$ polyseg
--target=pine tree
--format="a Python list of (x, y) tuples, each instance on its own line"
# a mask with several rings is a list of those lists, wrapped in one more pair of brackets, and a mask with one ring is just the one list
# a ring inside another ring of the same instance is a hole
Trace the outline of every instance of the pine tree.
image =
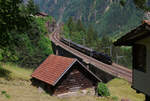
[(85, 29), (80, 19), (77, 21), (76, 28), (79, 32), (81, 31), (85, 32)]
[(94, 29), (92, 25), (89, 25), (86, 37), (86, 43), (88, 46), (92, 46), (93, 44), (97, 42), (98, 38), (98, 34)]
[(35, 15), (38, 11), (39, 13), (39, 7), (36, 5), (35, 5), (33, 0), (29, 0), (27, 4), (27, 9), (29, 14)]
[(86, 42), (87, 46), (91, 46), (93, 41), (94, 30), (92, 26), (90, 25), (89, 25), (86, 38)]
[(72, 34), (73, 31), (75, 31), (75, 24), (72, 17), (70, 17), (67, 23), (67, 25), (69, 29), (70, 34)]

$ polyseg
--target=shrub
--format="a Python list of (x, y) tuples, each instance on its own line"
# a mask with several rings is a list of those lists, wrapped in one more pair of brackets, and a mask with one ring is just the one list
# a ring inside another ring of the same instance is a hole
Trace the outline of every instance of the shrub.
[(2, 96), (4, 94), (6, 94), (6, 91), (1, 91)]
[(118, 101), (118, 97), (116, 96), (112, 96), (113, 101)]
[(101, 82), (99, 83), (98, 84), (98, 89), (97, 87), (98, 95), (103, 96), (110, 96), (110, 94), (109, 90), (105, 84)]
[(10, 97), (9, 93), (8, 95), (6, 91), (1, 91), (1, 95), (3, 95), (7, 98), (9, 99)]

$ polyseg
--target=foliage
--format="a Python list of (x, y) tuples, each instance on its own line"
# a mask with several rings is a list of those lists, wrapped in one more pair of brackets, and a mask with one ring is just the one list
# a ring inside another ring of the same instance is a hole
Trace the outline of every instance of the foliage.
[[(56, 18), (56, 20), (58, 20), (66, 22), (72, 17), (73, 20), (76, 21), (79, 19), (81, 20), (83, 24), (87, 27), (91, 24), (98, 33), (99, 38), (102, 35), (113, 35), (111, 36), (118, 34), (124, 34), (133, 28), (140, 24), (144, 14), (142, 10), (136, 7), (134, 1), (138, 1), (143, 2), (146, 0), (79, 0), (81, 1), (73, 0), (68, 1), (66, 0), (57, 0), (57, 4), (55, 4), (54, 5), (53, 0), (44, 1), (42, 0), (35, 0), (36, 3), (39, 4), (41, 10), (42, 10), (50, 14)], [(123, 6), (120, 5), (120, 1), (122, 4)], [(60, 13), (61, 15), (61, 16), (59, 15)], [(59, 10), (62, 9), (64, 10)]]
[(126, 0), (120, 0), (120, 4), (123, 6), (125, 6), (126, 2)]
[(146, 4), (148, 0), (133, 0), (136, 6), (137, 7), (144, 10), (145, 11), (150, 11), (150, 7), (146, 5)]
[(35, 20), (38, 25), (38, 28), (42, 30), (40, 30), (42, 34), (43, 33), (45, 36), (48, 32), (48, 31), (45, 25), (46, 25), (46, 22), (50, 21), (48, 22), (52, 23), (52, 19), (54, 19), (50, 16), (43, 18), (37, 17), (36, 20)]
[(42, 25), (38, 23), (39, 19), (38, 17), (38, 19), (34, 18), (34, 22), (32, 22), (32, 27), (26, 32), (24, 33), (26, 34), (19, 35), (17, 39), (21, 39), (17, 42), (19, 42), (17, 46), (15, 46), (15, 50), (19, 50), (17, 54), (16, 55), (18, 56), (19, 60), (17, 61), (16, 62), (22, 65), (22, 66), (35, 68), (36, 67), (50, 54), (52, 53), (51, 43), (49, 39), (46, 35), (47, 35), (47, 31), (45, 27), (44, 28), (45, 23), (50, 19), (45, 18), (48, 20), (44, 20), (44, 18), (40, 18), (43, 19)]
[[(131, 55), (131, 48), (119, 47), (117, 47), (113, 46), (113, 42), (120, 37), (136, 27), (140, 24), (143, 19), (144, 12), (145, 11), (138, 8), (140, 7), (137, 7), (137, 3), (141, 5), (145, 5), (149, 4), (148, 0), (136, 0), (79, 0), (81, 1), (73, 0), (68, 1), (66, 0), (57, 0), (57, 4), (54, 4), (52, 0), (45, 1), (41, 0), (36, 0), (35, 2), (40, 5), (40, 9), (52, 15), (56, 18), (56, 20), (64, 21), (65, 22), (63, 34), (66, 38), (70, 39), (75, 42), (82, 45), (87, 46), (96, 50), (100, 52), (104, 52), (108, 54), (110, 56), (112, 56), (113, 61), (125, 66), (131, 68), (132, 64), (131, 65), (132, 60)], [(53, 9), (49, 9), (50, 6)], [(64, 10), (59, 10), (60, 8)], [(61, 16), (58, 15), (61, 13)], [(107, 36), (106, 38), (103, 37)], [(105, 42), (103, 42), (104, 40), (105, 39)], [(122, 5), (119, 4), (121, 3)]]
[(94, 43), (95, 44), (97, 42), (98, 38), (98, 34), (94, 29), (92, 25), (89, 25), (88, 29), (87, 30), (83, 24), (82, 24), (81, 20), (76, 21), (78, 22), (73, 21), (72, 17), (71, 17), (64, 26), (63, 31), (63, 35), (67, 38), (73, 41), (74, 42), (79, 43), (77, 44), (82, 44), (87, 46), (92, 47)]
[(98, 38), (98, 34), (97, 33), (94, 29), (92, 25), (89, 25), (87, 32), (86, 39), (86, 43), (88, 47), (92, 47), (93, 45), (93, 43), (97, 42)]
[(98, 84), (97, 90), (99, 95), (102, 96), (110, 96), (110, 94), (109, 90), (105, 84), (101, 82), (99, 83)]
[(70, 17), (67, 23), (67, 25), (69, 29), (70, 34), (72, 34), (73, 31), (75, 31), (75, 24), (72, 17)]
[(1, 91), (1, 95), (5, 95), (5, 97), (9, 99), (10, 97), (9, 93), (8, 95), (6, 91)]
[(39, 7), (38, 6), (34, 4), (34, 0), (28, 0), (28, 2), (26, 6), (27, 6), (28, 13), (34, 15), (38, 12), (39, 12)]
[(30, 67), (34, 68), (38, 66), (48, 55), (52, 53), (51, 45), (50, 40), (45, 36), (48, 34), (46, 28), (45, 23), (52, 20), (52, 17), (41, 18), (37, 18), (33, 16), (31, 16), (31, 14), (33, 15), (39, 10), (35, 9), (37, 8), (33, 1), (33, 0), (27, 1), (29, 2), (25, 5), (22, 1), (23, 0), (0, 0), (0, 60), (4, 62), (11, 62), (16, 63), (25, 67), (32, 68)]
[(112, 96), (113, 101), (118, 101), (118, 97), (116, 96)]
[(13, 43), (14, 40), (11, 38), (15, 35), (9, 32), (12, 30), (14, 30), (23, 31), (29, 28), (29, 24), (31, 20), (31, 18), (30, 17), (25, 15), (21, 15), (22, 10), (21, 12), (20, 8), (21, 0), (0, 0), (0, 44), (1, 42), (0, 46), (2, 47), (3, 46), (7, 46)]
[(1, 91), (1, 94), (6, 94), (6, 91)]
[[(109, 55), (112, 59), (112, 60), (118, 64), (120, 64), (126, 67), (131, 68), (132, 66), (132, 59), (131, 48), (127, 47), (128, 48), (123, 47), (119, 48), (121, 47), (115, 47), (113, 44), (113, 39), (114, 41), (113, 37), (107, 36), (109, 35), (104, 35), (100, 37), (98, 37), (98, 35), (96, 31), (94, 29), (92, 25), (89, 25), (88, 29), (86, 29), (84, 25), (79, 21), (75, 22), (76, 21), (73, 21), (75, 26), (77, 27), (74, 27), (75, 31), (70, 32), (73, 34), (70, 34), (69, 28), (67, 24), (64, 25), (63, 29), (63, 33), (64, 37), (78, 44), (80, 44), (93, 49), (99, 52), (102, 52)], [(80, 22), (81, 25), (80, 25), (82, 29), (82, 30), (78, 28)]]
[(3, 58), (2, 53), (4, 52), (2, 51), (4, 50), (0, 49), (0, 62)]

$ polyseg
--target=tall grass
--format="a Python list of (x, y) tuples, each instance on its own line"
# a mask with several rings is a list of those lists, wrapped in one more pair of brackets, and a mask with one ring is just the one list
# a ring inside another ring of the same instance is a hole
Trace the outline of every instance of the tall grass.
[(0, 63), (1, 67), (0, 68), (0, 75), (1, 73), (0, 77), (3, 77), (9, 79), (14, 79), (29, 80), (31, 78), (31, 74), (33, 71), (33, 69), (29, 69), (23, 68), (11, 63), (3, 64), (5, 63)]

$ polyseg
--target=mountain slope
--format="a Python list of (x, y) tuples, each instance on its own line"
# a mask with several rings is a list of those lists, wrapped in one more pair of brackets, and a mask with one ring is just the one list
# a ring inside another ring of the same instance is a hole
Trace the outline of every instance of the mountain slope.
[(123, 7), (119, 4), (119, 0), (35, 0), (35, 3), (39, 5), (41, 10), (42, 11), (46, 12), (53, 16), (58, 20), (56, 21), (63, 21), (63, 22), (67, 21), (70, 16), (74, 16), (74, 20), (81, 19), (84, 23), (86, 25), (90, 24), (94, 25), (96, 30), (98, 31), (99, 35), (110, 35), (121, 34), (126, 32), (138, 25), (142, 20), (143, 16), (143, 12), (136, 9), (135, 6), (131, 0), (127, 0), (125, 7)]

